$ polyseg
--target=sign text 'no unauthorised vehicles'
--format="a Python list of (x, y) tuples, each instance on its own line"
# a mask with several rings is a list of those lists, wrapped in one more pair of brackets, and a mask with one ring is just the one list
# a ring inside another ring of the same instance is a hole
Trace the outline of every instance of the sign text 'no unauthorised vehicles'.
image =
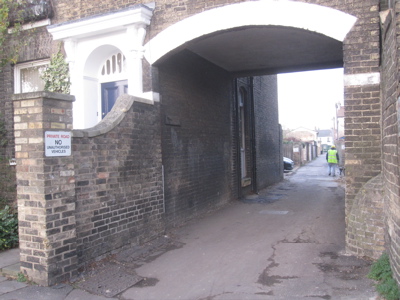
[(45, 134), (45, 156), (49, 157), (60, 156), (70, 156), (71, 154), (71, 132), (62, 132), (50, 131), (46, 131)]

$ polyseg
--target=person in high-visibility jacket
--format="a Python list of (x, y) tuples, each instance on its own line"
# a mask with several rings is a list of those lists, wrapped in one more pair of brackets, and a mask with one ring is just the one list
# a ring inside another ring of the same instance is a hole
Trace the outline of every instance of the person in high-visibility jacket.
[(336, 149), (335, 145), (332, 145), (330, 149), (328, 150), (326, 155), (326, 159), (328, 163), (329, 169), (329, 177), (332, 173), (333, 176), (336, 176), (336, 165), (337, 165), (339, 161), (339, 157), (338, 152)]

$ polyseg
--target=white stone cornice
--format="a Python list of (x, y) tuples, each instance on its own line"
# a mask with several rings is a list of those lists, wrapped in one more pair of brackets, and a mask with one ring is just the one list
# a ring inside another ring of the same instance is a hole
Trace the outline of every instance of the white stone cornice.
[(126, 30), (127, 26), (138, 24), (149, 25), (153, 14), (152, 10), (145, 6), (140, 6), (142, 5), (126, 10), (109, 14), (87, 18), (61, 24), (53, 25), (47, 27), (48, 31), (52, 34), (54, 40), (61, 40), (71, 38), (80, 39), (112, 32)]

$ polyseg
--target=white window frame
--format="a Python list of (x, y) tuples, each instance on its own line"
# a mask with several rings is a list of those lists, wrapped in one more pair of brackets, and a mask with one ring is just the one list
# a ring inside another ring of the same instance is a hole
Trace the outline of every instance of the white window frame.
[(21, 93), (21, 82), (20, 84), (21, 78), (21, 70), (40, 66), (49, 65), (50, 63), (50, 59), (45, 59), (41, 60), (38, 60), (24, 63), (16, 64), (14, 68), (14, 91), (16, 94)]
[[(99, 83), (111, 82), (116, 81), (124, 80), (128, 80), (127, 73), (126, 69), (127, 69), (126, 63), (126, 59), (123, 53), (119, 50), (112, 54), (106, 59), (105, 59), (103, 64), (99, 67), (98, 75)], [(108, 61), (110, 61), (111, 66), (110, 66), (112, 69), (112, 57), (116, 55), (116, 58), (119, 53), (122, 57), (122, 67), (120, 73), (117, 69), (114, 73), (112, 70), (109, 74), (102, 74), (102, 67), (106, 68), (107, 62)]]

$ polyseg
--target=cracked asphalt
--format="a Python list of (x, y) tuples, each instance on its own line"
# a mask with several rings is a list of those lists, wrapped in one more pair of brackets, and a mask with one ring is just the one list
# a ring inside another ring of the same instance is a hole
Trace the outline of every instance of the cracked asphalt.
[(370, 261), (357, 258), (345, 253), (345, 236), (344, 195), (343, 178), (328, 176), (325, 158), (322, 156), (291, 174), (286, 174), (284, 181), (268, 189), (207, 216), (175, 231), (172, 239), (181, 246), (157, 255), (155, 259), (137, 266), (135, 270), (139, 276), (148, 280), (150, 284), (139, 284), (128, 289), (119, 295), (120, 299), (195, 299), (199, 300), (262, 299), (377, 299), (376, 293), (372, 281), (365, 277), (369, 270)]
[(210, 213), (146, 245), (128, 248), (98, 263), (91, 269), (85, 271), (72, 283), (49, 288), (31, 286), (13, 281), (6, 282), (0, 276), (0, 299), (81, 300), (117, 299), (124, 300), (236, 300), (322, 299), (357, 300), (378, 299), (372, 281), (366, 278), (371, 262), (349, 255), (345, 252), (344, 179), (339, 177), (328, 177), (324, 155), (310, 163), (286, 175), (284, 181), (247, 198), (233, 203), (215, 212)]

